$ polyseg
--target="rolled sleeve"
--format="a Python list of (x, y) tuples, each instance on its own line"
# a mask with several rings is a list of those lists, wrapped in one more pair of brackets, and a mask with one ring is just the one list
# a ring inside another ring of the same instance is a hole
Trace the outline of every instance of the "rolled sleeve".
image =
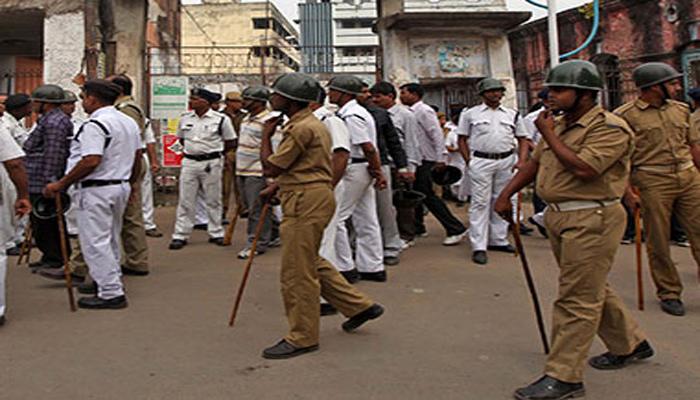
[(600, 175), (621, 158), (624, 154), (628, 152), (631, 144), (631, 135), (620, 128), (606, 125), (602, 125), (593, 129), (587, 134), (577, 155), (583, 161), (587, 164)]

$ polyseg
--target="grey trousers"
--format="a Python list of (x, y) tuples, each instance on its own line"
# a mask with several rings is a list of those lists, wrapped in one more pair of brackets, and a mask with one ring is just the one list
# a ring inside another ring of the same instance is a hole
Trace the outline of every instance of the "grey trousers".
[[(260, 219), (263, 203), (259, 196), (260, 192), (267, 186), (265, 177), (249, 176), (243, 176), (239, 175), (237, 178), (237, 183), (244, 206), (248, 210), (247, 241), (246, 248), (250, 248), (254, 239), (256, 227)], [(278, 231), (279, 224), (273, 214), (271, 208), (267, 214), (264, 222), (260, 237), (257, 244), (257, 252), (264, 253), (267, 249), (273, 237), (273, 232)]]
[(391, 185), (391, 169), (389, 165), (383, 165), (382, 172), (387, 179), (388, 185), (386, 189), (376, 191), (376, 200), (378, 217), (382, 235), (383, 249), (383, 257), (398, 257), (401, 250), (402, 242), (399, 232), (396, 215), (396, 210), (393, 204), (393, 193)]

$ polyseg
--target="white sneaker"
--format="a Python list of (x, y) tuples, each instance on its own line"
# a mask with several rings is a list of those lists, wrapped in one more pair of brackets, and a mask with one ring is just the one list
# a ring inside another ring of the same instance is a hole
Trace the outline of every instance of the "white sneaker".
[[(247, 248), (239, 252), (237, 256), (240, 259), (244, 260), (249, 258), (251, 254), (251, 249)], [(260, 254), (260, 253), (256, 251), (255, 254), (256, 256)]]
[(401, 251), (402, 251), (414, 246), (416, 244), (415, 240), (405, 241), (407, 240), (402, 240)]
[(451, 246), (459, 244), (466, 236), (467, 232), (466, 231), (460, 234), (446, 237), (442, 244), (445, 246)]

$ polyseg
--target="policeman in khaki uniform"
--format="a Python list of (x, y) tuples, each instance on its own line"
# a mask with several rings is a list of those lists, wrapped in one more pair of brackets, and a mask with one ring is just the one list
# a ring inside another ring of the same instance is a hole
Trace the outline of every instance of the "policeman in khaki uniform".
[[(316, 80), (304, 74), (292, 73), (280, 76), (274, 84), (270, 102), (273, 109), (281, 112), (290, 119), (283, 128), (283, 139), (273, 155), (271, 138), (280, 119), (271, 119), (266, 123), (261, 149), (261, 158), (266, 176), (276, 177), (283, 210), (283, 219), (281, 225), (282, 247), (281, 288), (290, 329), (288, 334), (275, 345), (264, 350), (263, 357), (273, 359), (289, 358), (318, 349), (320, 320), (318, 299), (320, 294), (349, 319), (341, 325), (346, 332), (353, 331), (366, 322), (379, 317), (385, 310), (348, 284), (335, 268), (318, 255), (324, 229), (333, 216), (335, 203), (332, 186), (331, 149), (331, 138), (326, 127), (313, 114), (308, 104), (319, 99), (320, 86)], [(273, 191), (267, 190), (260, 195), (268, 196)]]
[(647, 251), (652, 274), (662, 310), (671, 315), (682, 316), (685, 312), (681, 298), (682, 286), (678, 272), (671, 258), (669, 243), (671, 222), (671, 215), (675, 214), (688, 235), (695, 261), (700, 267), (700, 172), (700, 128), (691, 125), (690, 110), (686, 104), (672, 100), (681, 90), (679, 78), (683, 76), (665, 63), (647, 63), (636, 68), (633, 73), (634, 82), (641, 92), (639, 98), (618, 108), (615, 112), (627, 121), (635, 133), (635, 150), (632, 157), (631, 185), (640, 191), (639, 197), (631, 187), (627, 192), (626, 201), (631, 208), (638, 207), (641, 200), (644, 224), (647, 235)]
[(606, 282), (625, 227), (626, 213), (620, 201), (626, 186), (633, 147), (632, 132), (624, 120), (606, 111), (596, 103), (597, 94), (603, 87), (602, 80), (594, 64), (586, 61), (575, 60), (563, 63), (551, 70), (546, 80), (552, 109), (563, 112), (563, 116), (555, 118), (550, 110), (541, 113), (536, 122), (542, 138), (531, 158), (501, 192), (495, 204), (496, 212), (512, 222), (511, 196), (536, 179), (537, 192), (549, 206), (544, 218), (554, 255), (560, 268), (558, 299), (554, 302), (551, 351), (548, 356), (543, 377), (529, 386), (516, 390), (515, 399), (566, 399), (584, 395), (583, 372), (587, 353), (597, 332), (610, 351), (589, 360), (589, 364), (596, 369), (618, 369), (633, 361), (651, 357), (654, 353), (628, 310)]
[(217, 100), (217, 95), (205, 89), (197, 88), (190, 92), (190, 107), (192, 111), (186, 113), (180, 118), (177, 134), (184, 146), (184, 157), (180, 175), (179, 201), (177, 206), (175, 228), (169, 248), (175, 251), (185, 246), (194, 226), (197, 190), (204, 190), (207, 205), (209, 242), (221, 246), (223, 242), (224, 231), (222, 225), (222, 153), (235, 146), (236, 134), (229, 118), (223, 114), (211, 109), (211, 105)]

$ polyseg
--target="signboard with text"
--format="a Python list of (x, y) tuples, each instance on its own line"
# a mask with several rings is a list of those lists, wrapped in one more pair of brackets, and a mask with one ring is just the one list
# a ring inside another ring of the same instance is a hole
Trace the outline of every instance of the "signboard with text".
[(188, 105), (188, 88), (189, 82), (187, 76), (151, 76), (151, 95), (150, 97), (151, 119), (170, 119), (179, 118), (181, 114), (187, 111)]
[(175, 135), (162, 135), (161, 137), (163, 153), (162, 166), (165, 167), (180, 167), (182, 162), (183, 154), (183, 147), (179, 141), (178, 137)]

